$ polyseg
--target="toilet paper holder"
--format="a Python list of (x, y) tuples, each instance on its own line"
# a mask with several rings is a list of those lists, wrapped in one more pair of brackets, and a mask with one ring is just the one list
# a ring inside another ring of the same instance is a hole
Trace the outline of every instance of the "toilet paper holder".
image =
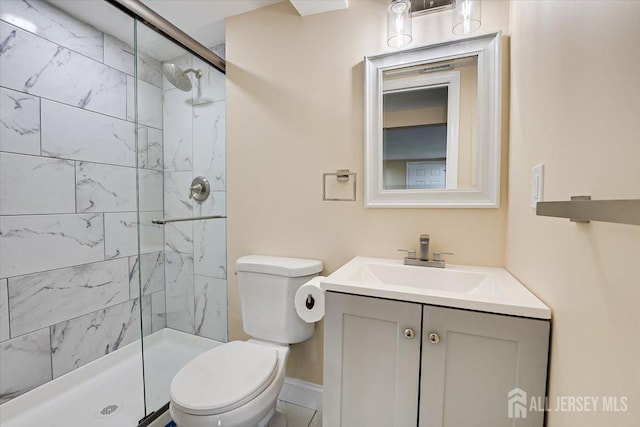
[(315, 300), (311, 294), (309, 294), (306, 299), (305, 304), (306, 308), (310, 310), (314, 307), (315, 303)]
[(315, 323), (319, 321), (324, 317), (325, 307), (325, 292), (320, 286), (322, 282), (327, 277), (323, 276), (316, 276), (299, 287), (296, 291), (294, 298), (294, 304), (297, 315), (306, 323)]

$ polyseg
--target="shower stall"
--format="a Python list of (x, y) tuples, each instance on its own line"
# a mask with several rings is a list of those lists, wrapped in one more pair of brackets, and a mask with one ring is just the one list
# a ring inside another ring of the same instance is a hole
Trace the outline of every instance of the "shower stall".
[(184, 43), (184, 35), (159, 31), (157, 23), (120, 5), (121, 1), (1, 0), (0, 11), (0, 423), (5, 427), (42, 425), (87, 426), (131, 426), (168, 405), (170, 379), (189, 359), (227, 340), (225, 132), (225, 86), (223, 46), (209, 47), (218, 54), (210, 55), (194, 43)]

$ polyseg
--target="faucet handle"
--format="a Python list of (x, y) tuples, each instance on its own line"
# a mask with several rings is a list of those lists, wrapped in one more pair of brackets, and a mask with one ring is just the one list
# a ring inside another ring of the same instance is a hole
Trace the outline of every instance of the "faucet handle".
[(201, 184), (193, 184), (195, 185), (191, 185), (189, 189), (189, 196), (188, 194), (189, 199), (193, 199), (194, 195), (198, 195), (204, 191), (203, 185)]
[(433, 253), (433, 261), (443, 261), (445, 260), (441, 257), (444, 255), (451, 255), (455, 254), (451, 252), (435, 251)]
[(407, 259), (416, 259), (416, 251), (414, 250), (401, 249), (397, 249), (397, 251), (406, 252), (407, 252)]

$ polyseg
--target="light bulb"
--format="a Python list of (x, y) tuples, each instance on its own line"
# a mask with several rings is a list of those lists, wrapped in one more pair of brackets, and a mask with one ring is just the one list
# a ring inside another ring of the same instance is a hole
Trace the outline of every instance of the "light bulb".
[(393, 0), (388, 8), (387, 15), (387, 42), (390, 47), (402, 47), (410, 43), (412, 39), (410, 9), (411, 5), (409, 0)]
[(481, 26), (481, 13), (480, 0), (457, 0), (453, 12), (452, 30), (454, 34), (465, 35), (475, 31)]

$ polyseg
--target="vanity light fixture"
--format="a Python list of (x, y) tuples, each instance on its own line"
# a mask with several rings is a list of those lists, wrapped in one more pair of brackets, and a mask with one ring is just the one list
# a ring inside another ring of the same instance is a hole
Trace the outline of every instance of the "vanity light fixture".
[(452, 9), (452, 30), (455, 35), (466, 35), (479, 29), (481, 25), (481, 0), (391, 0), (387, 10), (387, 43), (390, 47), (401, 48), (412, 42), (412, 17)]
[(452, 30), (454, 34), (461, 35), (466, 35), (475, 31), (481, 27), (481, 0), (456, 0), (452, 13)]
[(411, 16), (414, 17), (426, 14), (430, 14), (436, 12), (445, 11), (453, 8), (456, 0), (412, 0), (411, 9)]
[(391, 47), (400, 48), (409, 44), (412, 40), (412, 20), (410, 15), (411, 5), (411, 0), (392, 0), (387, 10), (387, 44)]

